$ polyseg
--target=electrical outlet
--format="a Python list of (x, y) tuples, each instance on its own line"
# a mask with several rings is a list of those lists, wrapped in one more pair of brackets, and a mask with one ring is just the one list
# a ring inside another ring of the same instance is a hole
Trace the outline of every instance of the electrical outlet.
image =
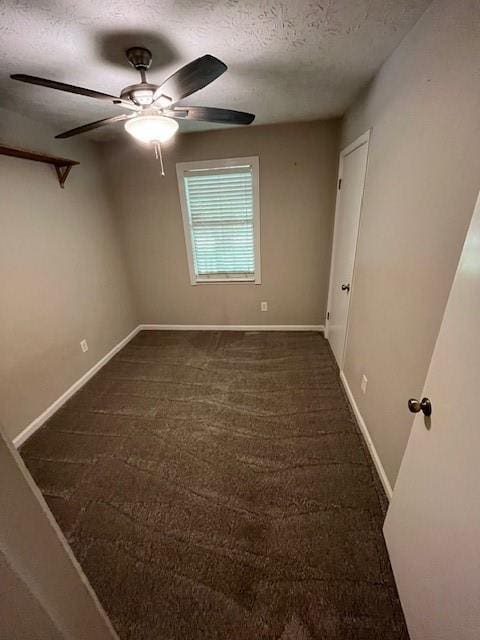
[(362, 376), (361, 385), (361, 390), (363, 394), (365, 394), (367, 389), (368, 380), (364, 373)]
[(263, 312), (267, 312), (268, 310), (268, 302), (266, 301), (262, 301), (261, 304), (261, 311)]
[(80, 343), (81, 349), (83, 353), (87, 352), (88, 350), (88, 344), (86, 339), (83, 339)]

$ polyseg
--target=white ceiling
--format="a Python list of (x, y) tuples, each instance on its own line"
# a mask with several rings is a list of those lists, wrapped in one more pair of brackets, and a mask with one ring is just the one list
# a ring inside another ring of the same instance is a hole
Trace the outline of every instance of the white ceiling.
[(124, 56), (124, 49), (134, 45), (148, 46), (155, 57), (148, 79), (158, 84), (180, 66), (206, 53), (216, 55), (229, 66), (228, 71), (213, 83), (188, 99), (184, 103), (232, 108), (255, 112), (257, 124), (333, 117), (342, 115), (358, 91), (371, 77), (425, 10), (431, 0), (76, 0), (3, 0), (0, 5), (0, 105), (53, 124), (59, 131), (120, 112), (120, 108), (90, 99), (9, 80), (12, 73), (37, 75), (118, 95), (123, 87), (137, 82), (139, 77)]

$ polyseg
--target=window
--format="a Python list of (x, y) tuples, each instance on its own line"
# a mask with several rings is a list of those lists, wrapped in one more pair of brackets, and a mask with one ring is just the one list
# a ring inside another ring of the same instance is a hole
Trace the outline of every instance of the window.
[(177, 173), (191, 283), (224, 282), (249, 282), (260, 283), (259, 192), (258, 182), (259, 164), (257, 157), (184, 163), (177, 164)]

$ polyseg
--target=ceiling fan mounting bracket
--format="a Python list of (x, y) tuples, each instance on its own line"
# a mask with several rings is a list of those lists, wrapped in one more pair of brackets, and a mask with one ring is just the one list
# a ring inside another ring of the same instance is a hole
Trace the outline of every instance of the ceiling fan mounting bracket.
[(152, 55), (151, 51), (143, 47), (132, 47), (126, 50), (126, 56), (129, 61), (133, 67), (140, 71), (144, 71), (148, 70), (151, 64), (152, 60)]

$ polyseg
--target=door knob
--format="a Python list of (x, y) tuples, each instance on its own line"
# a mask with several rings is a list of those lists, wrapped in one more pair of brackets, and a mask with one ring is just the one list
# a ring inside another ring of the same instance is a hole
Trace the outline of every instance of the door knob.
[(432, 406), (429, 398), (425, 397), (420, 401), (413, 398), (408, 400), (408, 407), (411, 413), (416, 413), (423, 412), (425, 416), (430, 416), (432, 412)]
[(341, 286), (341, 290), (343, 291), (347, 291), (347, 294), (350, 290), (350, 284), (342, 284)]

